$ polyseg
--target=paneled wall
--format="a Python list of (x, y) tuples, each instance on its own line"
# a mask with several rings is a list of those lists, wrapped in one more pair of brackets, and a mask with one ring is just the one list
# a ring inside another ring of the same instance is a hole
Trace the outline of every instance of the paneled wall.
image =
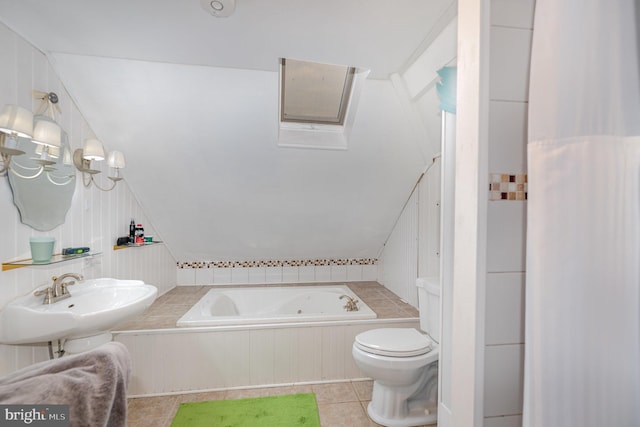
[(505, 199), (489, 192), (487, 235), (487, 257), (484, 410), (485, 427), (520, 427), (523, 399), (524, 314), (526, 217), (527, 202), (522, 194), (518, 194), (518, 181), (522, 181), (526, 174), (527, 109), (529, 65), (533, 22), (534, 0), (491, 0), (489, 147), (489, 169), (494, 181), (498, 175), (515, 182), (503, 184), (502, 192), (494, 186), (495, 190), (507, 194)]
[(135, 367), (129, 389), (130, 395), (143, 395), (249, 386), (347, 380), (365, 377), (353, 360), (352, 347), (356, 335), (367, 330), (384, 327), (416, 328), (419, 320), (400, 320), (376, 319), (371, 321), (339, 322), (327, 322), (311, 325), (292, 324), (198, 328), (118, 333), (114, 339), (125, 344), (129, 350)]
[(400, 297), (417, 308), (417, 290), (415, 284), (418, 272), (418, 218), (420, 214), (418, 205), (419, 191), (414, 191), (405, 206), (389, 238), (386, 243), (380, 259), (380, 273), (379, 282)]
[(378, 281), (411, 304), (417, 307), (417, 290), (415, 284), (415, 278), (425, 276), (438, 277), (440, 273), (440, 246), (441, 138), (442, 114), (440, 110), (436, 85), (438, 81), (437, 70), (444, 66), (455, 65), (456, 57), (456, 39), (457, 21), (454, 16), (445, 15), (441, 24), (442, 32), (434, 38), (428, 48), (409, 66), (400, 75), (392, 76), (398, 95), (402, 99), (406, 114), (411, 116), (411, 122), (422, 128), (424, 135), (420, 148), (424, 159), (425, 168), (422, 177), (415, 177), (418, 182), (409, 198), (379, 257)]
[[(161, 238), (148, 221), (144, 211), (127, 185), (125, 168), (125, 180), (120, 182), (112, 192), (102, 192), (94, 188), (84, 188), (78, 175), (72, 203), (64, 224), (48, 232), (39, 232), (21, 223), (19, 214), (13, 203), (12, 194), (7, 178), (0, 175), (0, 260), (4, 262), (15, 259), (29, 257), (29, 236), (54, 236), (56, 240), (55, 252), (59, 252), (62, 247), (87, 246), (101, 255), (88, 259), (62, 263), (51, 267), (23, 268), (0, 272), (0, 307), (18, 296), (28, 293), (33, 289), (50, 281), (51, 276), (71, 272), (82, 273), (86, 278), (101, 277), (112, 277), (126, 279), (140, 279), (157, 286), (161, 295), (176, 285), (176, 261), (163, 244), (147, 247), (116, 251), (112, 249), (118, 236), (126, 235), (131, 217), (143, 224), (147, 233), (155, 235), (156, 239)], [(0, 71), (0, 104), (15, 104), (36, 111), (41, 101), (32, 98), (32, 89), (57, 93), (62, 111), (57, 121), (68, 134), (72, 150), (81, 147), (84, 138), (95, 136), (80, 112), (56, 75), (45, 55), (4, 25), (0, 23), (0, 55), (4, 59)], [(46, 346), (20, 346), (0, 345), (0, 376), (48, 357)]]

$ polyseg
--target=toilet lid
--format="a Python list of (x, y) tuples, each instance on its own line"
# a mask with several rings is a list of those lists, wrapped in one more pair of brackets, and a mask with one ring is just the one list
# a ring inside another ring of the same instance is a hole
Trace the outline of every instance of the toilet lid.
[(355, 339), (356, 345), (364, 351), (375, 354), (396, 357), (407, 357), (421, 355), (426, 353), (431, 350), (433, 343), (429, 338), (413, 328), (381, 328), (367, 331), (357, 335)]

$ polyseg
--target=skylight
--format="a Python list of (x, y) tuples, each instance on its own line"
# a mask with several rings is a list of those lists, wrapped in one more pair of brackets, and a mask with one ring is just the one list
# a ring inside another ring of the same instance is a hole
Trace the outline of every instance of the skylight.
[(282, 58), (281, 63), (281, 87), (280, 118), (281, 122), (328, 125), (343, 125), (349, 102), (355, 71), (354, 67), (316, 63)]

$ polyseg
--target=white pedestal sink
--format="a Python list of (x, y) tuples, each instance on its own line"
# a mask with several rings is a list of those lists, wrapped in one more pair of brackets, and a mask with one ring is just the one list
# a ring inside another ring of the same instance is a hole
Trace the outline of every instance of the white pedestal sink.
[(140, 314), (152, 304), (157, 294), (157, 288), (138, 280), (120, 280), (106, 278), (79, 281), (68, 289), (71, 297), (50, 304), (43, 304), (43, 297), (30, 294), (22, 296), (7, 304), (0, 312), (0, 344), (27, 344), (65, 339), (65, 351), (73, 353), (89, 350), (111, 340), (110, 330), (116, 325)]

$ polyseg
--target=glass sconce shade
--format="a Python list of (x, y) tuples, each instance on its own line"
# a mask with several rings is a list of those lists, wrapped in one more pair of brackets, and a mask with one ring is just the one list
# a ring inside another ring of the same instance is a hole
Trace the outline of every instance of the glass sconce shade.
[(61, 130), (60, 126), (53, 122), (44, 120), (36, 121), (35, 128), (34, 128), (32, 141), (37, 144), (40, 144), (52, 147), (61, 147)]
[(107, 161), (109, 167), (121, 169), (125, 167), (125, 159), (123, 153), (119, 151), (111, 151), (108, 156)]
[(31, 138), (33, 134), (33, 116), (32, 112), (24, 108), (14, 105), (5, 105), (0, 114), (0, 131), (6, 133), (15, 135), (21, 137)]
[(96, 139), (88, 139), (84, 141), (83, 154), (83, 158), (87, 160), (97, 161), (101, 161), (105, 159), (105, 154), (103, 146), (101, 142)]

